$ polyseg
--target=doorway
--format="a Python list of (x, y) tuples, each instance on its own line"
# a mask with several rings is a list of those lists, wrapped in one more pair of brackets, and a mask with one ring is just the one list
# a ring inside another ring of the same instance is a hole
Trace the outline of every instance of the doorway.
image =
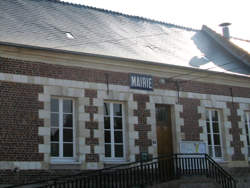
[(174, 153), (173, 152), (172, 132), (172, 128), (171, 123), (172, 122), (171, 117), (171, 106), (166, 104), (156, 104), (156, 120), (157, 134), (157, 138), (158, 156), (160, 156), (170, 154)]

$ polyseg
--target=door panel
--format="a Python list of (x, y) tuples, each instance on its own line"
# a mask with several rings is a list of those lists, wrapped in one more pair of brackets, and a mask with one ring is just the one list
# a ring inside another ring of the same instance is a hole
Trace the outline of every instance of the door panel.
[(172, 140), (171, 118), (171, 106), (169, 105), (156, 104), (156, 118), (157, 136), (157, 142), (158, 152), (158, 156), (162, 155), (171, 154), (173, 153)]

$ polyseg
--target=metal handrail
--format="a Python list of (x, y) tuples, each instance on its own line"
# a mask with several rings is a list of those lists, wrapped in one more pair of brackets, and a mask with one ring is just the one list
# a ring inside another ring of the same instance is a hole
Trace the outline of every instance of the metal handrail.
[[(232, 188), (236, 188), (237, 183), (235, 179), (226, 171), (213, 160), (210, 156), (206, 154), (206, 159), (207, 159), (206, 161), (213, 166), (211, 170), (209, 172), (208, 176), (210, 176), (214, 178), (215, 178), (216, 182), (220, 184), (222, 184), (223, 188), (232, 187)], [(227, 181), (220, 176), (222, 173), (225, 179), (226, 178), (229, 181)], [(217, 172), (211, 172), (214, 171), (215, 170)], [(219, 175), (219, 176), (216, 175), (220, 174)], [(219, 174), (218, 172), (219, 170)]]
[[(87, 171), (78, 173), (71, 175), (66, 175), (55, 178), (46, 179), (46, 180), (35, 181), (28, 183), (21, 184), (9, 186), (4, 188), (15, 188), (17, 187), (30, 185), (35, 184), (40, 184), (49, 182), (58, 181), (65, 179), (71, 179), (77, 177), (85, 176), (89, 176), (93, 175), (97, 173), (102, 173), (100, 172), (114, 169), (125, 168), (125, 167), (140, 163), (141, 165), (142, 161), (138, 161), (134, 162), (131, 162), (122, 164), (114, 165), (110, 167), (106, 167), (102, 169), (92, 170)], [(167, 157), (169, 157), (172, 155), (163, 155), (159, 157), (153, 157), (155, 158), (148, 159), (148, 161), (155, 160)]]
[(221, 184), (223, 188), (236, 188), (236, 182), (233, 177), (215, 162), (211, 157), (206, 154), (188, 154), (179, 153), (171, 155), (167, 155), (149, 159), (148, 160), (129, 163), (91, 171), (92, 172), (82, 172), (74, 175), (55, 178), (43, 181), (39, 181), (28, 184), (17, 185), (8, 187), (8, 188), (21, 187), (29, 185), (37, 185), (41, 188), (58, 188), (65, 187), (77, 188), (108, 187), (123, 188), (137, 186), (151, 185), (179, 178), (182, 176), (204, 175), (210, 178), (214, 178), (217, 183)]

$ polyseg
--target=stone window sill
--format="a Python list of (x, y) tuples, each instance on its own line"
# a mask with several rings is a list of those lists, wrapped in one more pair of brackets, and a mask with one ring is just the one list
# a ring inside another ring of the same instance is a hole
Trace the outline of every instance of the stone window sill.
[(58, 165), (62, 164), (63, 165), (68, 165), (66, 164), (73, 165), (71, 164), (75, 165), (79, 165), (82, 163), (78, 161), (70, 161), (56, 160), (54, 162), (54, 160), (49, 163), (53, 165)]

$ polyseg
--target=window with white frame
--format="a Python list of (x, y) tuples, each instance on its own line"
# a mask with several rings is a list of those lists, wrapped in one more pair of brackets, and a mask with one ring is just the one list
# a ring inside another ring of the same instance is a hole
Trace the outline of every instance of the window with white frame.
[(222, 158), (222, 147), (220, 125), (220, 119), (219, 112), (218, 110), (208, 109), (206, 111), (206, 124), (207, 130), (208, 148), (208, 153), (211, 157), (216, 158)]
[(245, 119), (244, 117), (245, 123), (246, 135), (248, 150), (248, 158), (250, 158), (250, 132), (249, 134), (250, 130), (250, 112), (245, 112)]
[(51, 98), (51, 150), (51, 154), (52, 160), (73, 160), (75, 155), (74, 134), (74, 102), (72, 99), (64, 98), (58, 98), (55, 97)]
[(125, 126), (124, 125), (124, 113), (123, 104), (114, 102), (105, 102), (104, 105), (104, 138), (105, 144), (104, 142), (105, 148), (105, 156), (106, 160), (124, 160), (125, 153), (124, 138), (125, 137), (124, 130)]

